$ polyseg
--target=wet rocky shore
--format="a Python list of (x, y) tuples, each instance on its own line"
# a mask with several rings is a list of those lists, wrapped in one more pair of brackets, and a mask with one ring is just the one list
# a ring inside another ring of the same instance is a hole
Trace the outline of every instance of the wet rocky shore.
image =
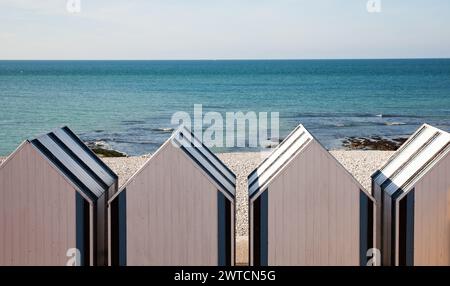
[(103, 158), (118, 157), (127, 157), (127, 154), (124, 153), (117, 150), (112, 149), (108, 146), (107, 145), (100, 142), (85, 142), (86, 145), (98, 156)]
[(408, 139), (404, 137), (388, 138), (377, 136), (373, 136), (371, 137), (348, 137), (342, 141), (342, 146), (347, 150), (368, 150), (389, 151), (395, 151)]

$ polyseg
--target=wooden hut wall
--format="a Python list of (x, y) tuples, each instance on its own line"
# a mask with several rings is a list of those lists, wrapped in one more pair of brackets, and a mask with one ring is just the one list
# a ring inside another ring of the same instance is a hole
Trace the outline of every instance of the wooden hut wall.
[[(422, 265), (426, 266), (435, 265), (439, 266), (450, 265), (450, 166), (450, 155), (448, 154), (442, 159), (413, 186), (413, 227), (409, 229), (413, 232), (413, 240), (409, 245), (407, 254), (410, 254), (412, 249), (414, 250), (412, 258), (405, 261), (405, 263), (416, 265)], [(401, 244), (397, 252), (397, 264), (402, 265), (404, 260), (400, 252)], [(410, 193), (401, 200), (407, 200), (408, 197), (411, 198)], [(400, 236), (397, 242), (400, 245)], [(402, 228), (399, 225), (399, 232)]]
[[(259, 258), (252, 257), (252, 263), (258, 263), (258, 259), (264, 264), (266, 259), (267, 265), (361, 265), (361, 253), (366, 253), (367, 249), (360, 249), (361, 225), (371, 231), (366, 234), (372, 236), (363, 244), (367, 247), (373, 245), (374, 224), (367, 226), (368, 221), (360, 221), (360, 215), (365, 212), (365, 218), (370, 217), (373, 224), (374, 204), (371, 198), (365, 205), (371, 209), (361, 213), (360, 207), (361, 195), (371, 197), (361, 191), (360, 186), (342, 166), (327, 152), (316, 141), (312, 141), (275, 177), (261, 196), (266, 195), (267, 199), (251, 200), (252, 240), (251, 238), (252, 256), (256, 254)], [(265, 239), (260, 237), (261, 230), (266, 228), (260, 223), (267, 223), (267, 241), (264, 246)], [(262, 251), (254, 250), (257, 245), (267, 248), (267, 254)], [(258, 220), (257, 215), (267, 215), (267, 222), (263, 220)], [(267, 211), (260, 208), (264, 201), (267, 205)], [(255, 233), (255, 227), (259, 228), (260, 233)]]
[(71, 248), (80, 247), (79, 242), (77, 247), (77, 192), (73, 187), (49, 162), (44, 159), (30, 143), (26, 143), (0, 167), (0, 265), (54, 265), (65, 266), (68, 260), (67, 251)]
[[(220, 192), (205, 172), (193, 162), (191, 158), (180, 149), (167, 142), (131, 180), (126, 187), (112, 203), (110, 207), (111, 211), (110, 215), (111, 219), (122, 222), (116, 230), (112, 229), (111, 245), (115, 246), (111, 263), (134, 265), (216, 265), (224, 263), (229, 264), (234, 260), (234, 202)], [(117, 236), (119, 228), (126, 229), (126, 236)], [(229, 222), (226, 230), (220, 222)], [(224, 210), (229, 213), (225, 216), (218, 213)], [(223, 234), (229, 236), (224, 239)]]

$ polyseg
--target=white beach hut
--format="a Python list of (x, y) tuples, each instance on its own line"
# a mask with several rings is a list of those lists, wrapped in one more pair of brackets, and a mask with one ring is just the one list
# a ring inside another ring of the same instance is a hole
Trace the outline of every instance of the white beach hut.
[(110, 235), (111, 265), (234, 265), (234, 225), (235, 175), (206, 147), (186, 128), (181, 128), (175, 132), (121, 188), (118, 193), (109, 201), (109, 208), (111, 231)]
[(367, 265), (366, 251), (373, 247), (374, 235), (374, 199), (342, 165), (300, 124), (272, 153), (264, 162), (248, 176), (250, 215), (250, 265)]
[(117, 191), (117, 177), (67, 126), (34, 139), (23, 142), (0, 166), (0, 265), (50, 265), (63, 266), (67, 264), (82, 265), (107, 265), (107, 233), (106, 204), (109, 197)]
[(426, 124), (424, 124), (398, 149), (384, 166), (372, 175), (372, 186), (375, 197), (378, 203), (377, 241), (382, 251), (382, 265), (450, 265), (450, 155), (450, 134)]

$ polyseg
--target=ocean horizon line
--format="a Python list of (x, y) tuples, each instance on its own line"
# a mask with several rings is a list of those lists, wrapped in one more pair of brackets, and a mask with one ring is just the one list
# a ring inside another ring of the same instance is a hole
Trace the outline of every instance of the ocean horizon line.
[(166, 62), (175, 61), (187, 61), (185, 62), (194, 61), (353, 61), (351, 60), (357, 61), (362, 60), (366, 61), (393, 60), (450, 60), (450, 56), (448, 57), (395, 57), (371, 58), (367, 57), (367, 58), (361, 57), (363, 58), (209, 58), (177, 59), (0, 59), (1, 62), (17, 62), (21, 61), (26, 62), (41, 62), (39, 61), (51, 62), (51, 61), (55, 62), (59, 61), (64, 62), (72, 61), (87, 62), (95, 62), (114, 61), (118, 62), (149, 61), (155, 62), (162, 61)]

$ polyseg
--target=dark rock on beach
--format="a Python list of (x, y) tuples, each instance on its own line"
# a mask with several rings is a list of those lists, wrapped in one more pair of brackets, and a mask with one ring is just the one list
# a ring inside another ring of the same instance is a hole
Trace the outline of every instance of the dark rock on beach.
[(268, 140), (261, 145), (265, 148), (273, 148), (277, 147), (280, 143), (284, 141), (285, 138), (268, 138), (266, 139)]
[(373, 150), (390, 151), (394, 151), (398, 149), (407, 139), (402, 137), (396, 138), (383, 138), (379, 136), (373, 136), (371, 137), (349, 137), (343, 140), (342, 144), (346, 149), (353, 150)]
[(114, 150), (105, 149), (101, 148), (91, 148), (92, 151), (97, 155), (104, 158), (107, 157), (127, 157), (127, 155), (118, 151)]
[(107, 146), (101, 142), (86, 142), (86, 144), (94, 153), (100, 157), (104, 158), (111, 157), (126, 157), (128, 156), (124, 153), (120, 152), (116, 150), (111, 149)]

